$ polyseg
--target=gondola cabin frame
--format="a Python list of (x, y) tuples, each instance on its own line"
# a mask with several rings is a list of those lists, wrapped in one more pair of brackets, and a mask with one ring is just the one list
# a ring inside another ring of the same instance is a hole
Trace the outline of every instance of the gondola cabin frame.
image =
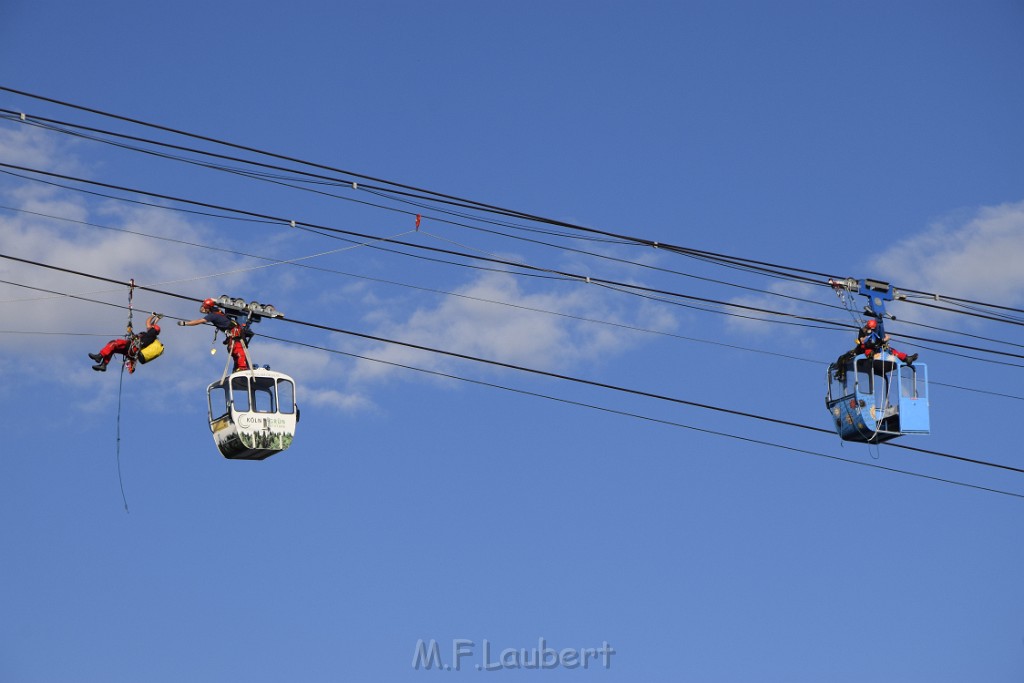
[(297, 405), (294, 379), (285, 374), (262, 368), (253, 368), (235, 372), (208, 386), (208, 416), (211, 431), (220, 453), (227, 459), (262, 460), (286, 449), (292, 444), (299, 415)]
[(843, 440), (875, 444), (908, 434), (929, 434), (930, 430), (927, 367), (924, 363), (916, 363), (912, 366), (902, 365), (896, 357), (889, 352), (866, 357), (862, 353), (846, 364), (845, 381), (841, 382), (836, 378), (834, 363), (828, 370), (826, 403), (838, 434)]

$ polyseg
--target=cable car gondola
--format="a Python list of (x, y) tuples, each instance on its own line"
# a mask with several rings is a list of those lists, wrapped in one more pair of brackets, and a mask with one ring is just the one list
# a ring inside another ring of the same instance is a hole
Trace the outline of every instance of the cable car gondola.
[(222, 455), (229, 459), (262, 460), (286, 449), (292, 444), (299, 415), (295, 400), (295, 383), (290, 376), (264, 368), (254, 368), (234, 372), (208, 387), (209, 423), (215, 442)]
[(916, 362), (917, 354), (909, 356), (890, 347), (883, 323), (886, 318), (896, 319), (885, 311), (885, 303), (901, 297), (889, 283), (871, 279), (855, 280), (850, 278), (844, 281), (829, 280), (830, 284), (850, 309), (848, 292), (856, 292), (869, 300), (863, 312), (869, 319), (861, 329), (857, 347), (852, 351), (844, 354), (828, 367), (826, 403), (838, 434), (843, 440), (876, 444), (907, 434), (929, 434), (930, 428), (926, 364)]
[(832, 416), (837, 431), (842, 440), (876, 444), (907, 434), (928, 434), (930, 430), (928, 403), (927, 366), (923, 363), (916, 363), (912, 366), (902, 365), (894, 355), (885, 352), (871, 356), (858, 355), (846, 364), (844, 382), (836, 378), (836, 364), (829, 365), (826, 404)]

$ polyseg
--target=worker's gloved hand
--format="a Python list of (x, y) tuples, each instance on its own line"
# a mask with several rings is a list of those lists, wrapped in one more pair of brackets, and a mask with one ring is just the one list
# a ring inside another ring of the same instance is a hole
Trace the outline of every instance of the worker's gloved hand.
[(185, 326), (187, 322), (180, 320), (176, 322), (178, 326)]

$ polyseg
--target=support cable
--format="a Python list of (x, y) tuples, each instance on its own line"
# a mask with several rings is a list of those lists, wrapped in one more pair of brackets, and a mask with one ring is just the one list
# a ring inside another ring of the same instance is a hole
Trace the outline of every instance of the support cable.
[[(618, 392), (626, 394), (668, 402), (805, 430), (834, 436), (834, 430), (821, 428), (790, 421), (656, 393), (519, 365), (380, 336), (286, 317), (282, 322), (382, 343), (391, 344), (435, 354), (574, 383)], [(896, 444), (886, 444), (891, 447), (1024, 474), (1024, 469), (997, 463), (925, 449)], [(11, 256), (0, 253), (0, 258), (12, 260), (85, 277), (115, 283), (113, 279)], [(199, 301), (192, 297), (137, 284), (138, 289), (193, 302)]]

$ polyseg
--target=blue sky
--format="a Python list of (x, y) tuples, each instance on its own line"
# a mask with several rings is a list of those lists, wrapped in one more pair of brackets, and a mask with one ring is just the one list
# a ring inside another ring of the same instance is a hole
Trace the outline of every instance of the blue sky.
[[(15, 681), (413, 681), (436, 677), (645, 681), (1019, 681), (1024, 674), (1023, 475), (906, 450), (843, 444), (836, 437), (271, 320), (256, 331), (309, 346), (256, 338), (252, 357), (296, 377), (302, 418), (293, 448), (259, 464), (222, 460), (206, 425), (205, 389), (225, 368), (206, 328), (176, 328), (171, 320), (197, 318), (196, 303), (138, 290), (135, 313), (165, 312), (164, 356), (123, 380), (118, 475), (118, 373), (93, 373), (86, 354), (124, 331), (128, 288), (3, 260), (0, 289), (0, 400), (7, 432), (0, 460), (0, 679)], [(876, 2), (178, 3), (171, 9), (135, 3), (7, 2), (0, 9), (1, 86), (339, 168), (602, 230), (840, 276), (881, 278), (902, 287), (1024, 308), (1024, 81), (1024, 6), (1019, 2)], [(225, 293), (272, 303), (294, 319), (827, 429), (825, 365), (852, 345), (852, 332), (780, 325), (647, 300), (576, 280), (546, 279), (424, 261), (273, 224), (232, 221), (102, 198), (4, 174), (0, 179), (0, 253), (203, 299)], [(549, 238), (610, 260), (464, 228), (426, 207), (419, 232), (408, 207), (342, 187), (332, 199), (70, 137), (0, 119), (0, 162), (575, 274), (850, 323), (830, 289), (753, 274), (649, 248)], [(897, 302), (889, 329), (942, 342), (898, 341), (929, 364), (932, 434), (895, 442), (1019, 468), (1020, 359), (985, 362), (950, 353), (946, 341), (1020, 353), (1018, 327)], [(535, 648), (541, 638), (553, 649), (614, 647), (610, 668), (478, 671), (482, 649)], [(152, 137), (161, 133), (1, 91), (0, 109)], [(418, 642), (434, 639), (449, 662), (454, 641), (474, 643), (461, 671), (439, 673), (411, 667)], [(359, 354), (476, 381), (477, 385), (346, 356)], [(487, 386), (480, 382), (636, 414), (636, 418)], [(1009, 492), (1010, 496), (880, 469), (884, 467)]]

